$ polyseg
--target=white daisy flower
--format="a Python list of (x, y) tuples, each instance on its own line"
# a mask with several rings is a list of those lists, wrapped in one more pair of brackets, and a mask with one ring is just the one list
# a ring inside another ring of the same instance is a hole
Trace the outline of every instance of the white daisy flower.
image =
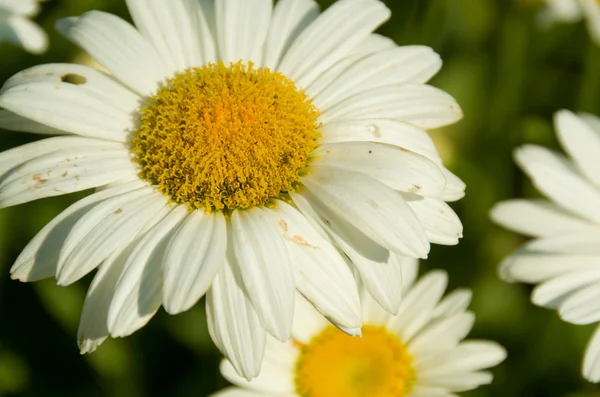
[(35, 23), (29, 19), (38, 14), (40, 10), (39, 0), (0, 0), (0, 42), (7, 41), (20, 46), (30, 53), (39, 54), (45, 52), (48, 46), (48, 38), (45, 32)]
[(0, 127), (20, 131), (61, 135), (1, 153), (0, 206), (6, 207), (41, 198), (97, 187), (97, 192), (69, 207), (49, 224), (26, 247), (11, 270), (13, 278), (28, 282), (55, 275), (60, 285), (69, 285), (98, 267), (86, 299), (79, 331), (81, 352), (91, 352), (109, 335), (122, 338), (143, 326), (162, 305), (171, 314), (183, 312), (205, 295), (211, 338), (239, 372), (248, 378), (258, 375), (267, 333), (286, 341), (291, 334), (296, 289), (335, 324), (353, 335), (361, 331), (360, 304), (352, 270), (356, 267), (373, 297), (388, 311), (394, 312), (400, 300), (401, 256), (426, 257), (431, 243), (456, 244), (462, 232), (462, 224), (446, 202), (462, 198), (465, 185), (444, 167), (426, 131), (460, 120), (462, 111), (451, 96), (424, 83), (439, 70), (442, 61), (430, 48), (419, 46), (398, 47), (388, 39), (371, 33), (391, 15), (386, 6), (378, 0), (343, 0), (321, 13), (313, 0), (280, 0), (274, 8), (270, 0), (127, 0), (136, 28), (116, 16), (96, 11), (58, 22), (59, 30), (93, 56), (111, 75), (81, 65), (57, 64), (36, 66), (9, 79), (0, 92)]
[(230, 363), (222, 361), (221, 371), (225, 378), (241, 388), (232, 388), (214, 395), (220, 397), (296, 396), (300, 397), (365, 396), (390, 397), (442, 397), (457, 396), (453, 393), (474, 389), (492, 381), (492, 374), (482, 370), (496, 365), (505, 359), (506, 351), (495, 342), (475, 340), (462, 341), (473, 327), (474, 314), (466, 310), (471, 298), (470, 290), (458, 290), (442, 298), (447, 285), (447, 274), (442, 271), (432, 271), (413, 284), (417, 271), (417, 260), (407, 259), (403, 268), (405, 297), (396, 316), (386, 313), (367, 293), (362, 294), (364, 324), (362, 337), (348, 336), (332, 326), (302, 298), (298, 299), (292, 341), (284, 343), (269, 337), (262, 372), (258, 377), (249, 382), (237, 375)]
[[(576, 115), (566, 110), (561, 110), (555, 114), (554, 120), (558, 138), (569, 157), (536, 145), (524, 145), (515, 151), (516, 162), (532, 180), (535, 186), (551, 200), (537, 199), (519, 199), (506, 201), (498, 204), (493, 208), (491, 215), (495, 222), (507, 228), (534, 238), (506, 259), (500, 266), (501, 277), (508, 281), (538, 284), (532, 292), (532, 302), (540, 306), (556, 309), (564, 320), (576, 324), (587, 324), (600, 322), (600, 118), (587, 114)], [(600, 381), (600, 329), (589, 344), (583, 365), (583, 373), (586, 379), (596, 382)]]
[(541, 13), (541, 18), (544, 23), (551, 23), (555, 22), (572, 23), (585, 19), (589, 34), (596, 43), (600, 44), (600, 1), (596, 0), (544, 0), (547, 6), (545, 10)]

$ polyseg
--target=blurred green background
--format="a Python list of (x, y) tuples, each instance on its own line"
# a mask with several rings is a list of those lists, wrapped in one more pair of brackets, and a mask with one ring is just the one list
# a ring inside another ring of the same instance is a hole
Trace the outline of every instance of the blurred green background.
[[(469, 397), (588, 397), (600, 395), (600, 387), (582, 381), (579, 365), (592, 328), (562, 323), (554, 312), (535, 307), (529, 301), (530, 286), (505, 284), (496, 277), (497, 263), (522, 242), (521, 238), (491, 224), (487, 212), (497, 200), (537, 194), (511, 161), (511, 148), (529, 141), (557, 148), (551, 122), (552, 113), (561, 108), (600, 114), (600, 49), (590, 41), (582, 24), (543, 27), (539, 22), (540, 5), (534, 0), (387, 0), (394, 16), (380, 31), (400, 44), (425, 44), (441, 53), (445, 66), (432, 83), (454, 95), (463, 108), (466, 117), (455, 126), (431, 132), (449, 168), (467, 182), (467, 197), (454, 205), (463, 222), (466, 235), (458, 247), (434, 247), (424, 268), (444, 268), (450, 273), (451, 287), (468, 287), (474, 290), (473, 308), (478, 318), (472, 337), (497, 340), (509, 349), (509, 359), (494, 370), (496, 378), (493, 384), (462, 395)], [(43, 225), (82, 194), (39, 201), (0, 211), (0, 396), (128, 396), (205, 396), (227, 384), (218, 373), (219, 356), (208, 336), (202, 303), (182, 315), (170, 316), (161, 311), (144, 329), (125, 339), (109, 340), (91, 355), (80, 356), (76, 344), (77, 324), (89, 278), (70, 287), (57, 287), (52, 280), (27, 285), (9, 279), (9, 268), (21, 249)], [(123, 0), (49, 0), (37, 20), (51, 33), (51, 48), (47, 54), (38, 58), (6, 44), (0, 44), (0, 81), (31, 65), (81, 59), (78, 49), (54, 32), (53, 23), (57, 18), (80, 14), (91, 9), (108, 11), (129, 19)], [(2, 131), (1, 150), (34, 140), (35, 136)], [(333, 1), (321, 1), (324, 8)]]

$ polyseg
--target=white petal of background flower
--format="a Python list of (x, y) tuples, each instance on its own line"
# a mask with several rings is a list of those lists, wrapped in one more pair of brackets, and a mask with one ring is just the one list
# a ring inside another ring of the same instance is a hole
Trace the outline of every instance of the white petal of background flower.
[(39, 13), (41, 7), (38, 0), (0, 0), (0, 42), (5, 40), (21, 47), (27, 51), (34, 54), (40, 54), (46, 51), (48, 44), (48, 39), (47, 35), (43, 29), (30, 19)]
[(576, 216), (566, 211), (559, 206), (545, 200), (513, 199), (496, 204), (492, 209), (490, 215), (493, 220), (504, 227), (516, 232), (529, 236), (536, 237), (541, 237), (564, 234), (597, 228), (595, 224), (584, 219)]

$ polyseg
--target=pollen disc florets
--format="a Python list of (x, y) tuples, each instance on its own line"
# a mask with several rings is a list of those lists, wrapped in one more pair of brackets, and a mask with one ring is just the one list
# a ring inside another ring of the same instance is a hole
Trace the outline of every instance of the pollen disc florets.
[(319, 136), (318, 111), (303, 92), (299, 91), (291, 80), (266, 68), (255, 68), (251, 63), (247, 65), (241, 62), (227, 66), (221, 62), (190, 69), (168, 80), (140, 110), (140, 125), (132, 140), (132, 152), (141, 169), (141, 176), (153, 184), (177, 203), (186, 203), (195, 208), (213, 211), (260, 206), (292, 189), (299, 180), (299, 174), (307, 164), (309, 153), (316, 148)]
[(415, 381), (412, 359), (405, 346), (398, 337), (388, 332), (383, 326), (363, 326), (362, 331), (362, 338), (350, 336), (331, 326), (313, 338), (308, 344), (301, 347), (301, 353), (296, 366), (296, 390), (299, 395), (305, 397), (328, 397), (335, 396), (358, 397), (402, 397), (410, 393)]

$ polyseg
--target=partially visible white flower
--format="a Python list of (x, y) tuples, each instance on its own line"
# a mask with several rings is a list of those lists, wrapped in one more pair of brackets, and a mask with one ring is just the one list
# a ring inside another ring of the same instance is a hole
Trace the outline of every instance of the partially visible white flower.
[(45, 52), (48, 46), (48, 39), (47, 35), (37, 24), (29, 19), (38, 14), (40, 9), (39, 0), (0, 0), (0, 42), (7, 41), (22, 47), (27, 51), (34, 54), (39, 54)]
[(540, 17), (544, 23), (550, 23), (557, 22), (572, 23), (580, 21), (582, 18), (586, 20), (587, 27), (590, 35), (595, 42), (600, 44), (600, 2), (596, 0), (545, 0), (548, 5)]
[(362, 396), (385, 397), (456, 397), (455, 393), (471, 390), (491, 382), (494, 375), (483, 370), (497, 365), (505, 359), (506, 353), (503, 347), (494, 342), (482, 340), (464, 340), (474, 324), (474, 314), (467, 310), (471, 297), (470, 290), (457, 290), (442, 298), (447, 285), (447, 274), (442, 271), (431, 271), (415, 283), (418, 268), (416, 259), (407, 259), (403, 265), (404, 285), (399, 287), (405, 297), (396, 316), (386, 313), (363, 289), (361, 298), (364, 322), (362, 337), (351, 337), (334, 328), (302, 298), (298, 298), (292, 341), (285, 344), (269, 337), (261, 375), (249, 382), (238, 376), (230, 363), (224, 360), (221, 366), (222, 375), (237, 386), (213, 395), (215, 397), (315, 397)]
[[(532, 300), (536, 305), (556, 309), (563, 320), (576, 324), (596, 323), (600, 321), (600, 118), (587, 114), (576, 115), (566, 110), (555, 113), (555, 126), (560, 143), (570, 158), (536, 145), (524, 145), (515, 151), (516, 162), (532, 180), (535, 186), (551, 200), (535, 199), (514, 199), (497, 204), (490, 214), (499, 225), (534, 238), (517, 251), (504, 260), (500, 267), (501, 277), (508, 281), (538, 284), (533, 291)], [(600, 330), (596, 332), (588, 347), (583, 366), (583, 373), (586, 379), (595, 382), (600, 382)]]

